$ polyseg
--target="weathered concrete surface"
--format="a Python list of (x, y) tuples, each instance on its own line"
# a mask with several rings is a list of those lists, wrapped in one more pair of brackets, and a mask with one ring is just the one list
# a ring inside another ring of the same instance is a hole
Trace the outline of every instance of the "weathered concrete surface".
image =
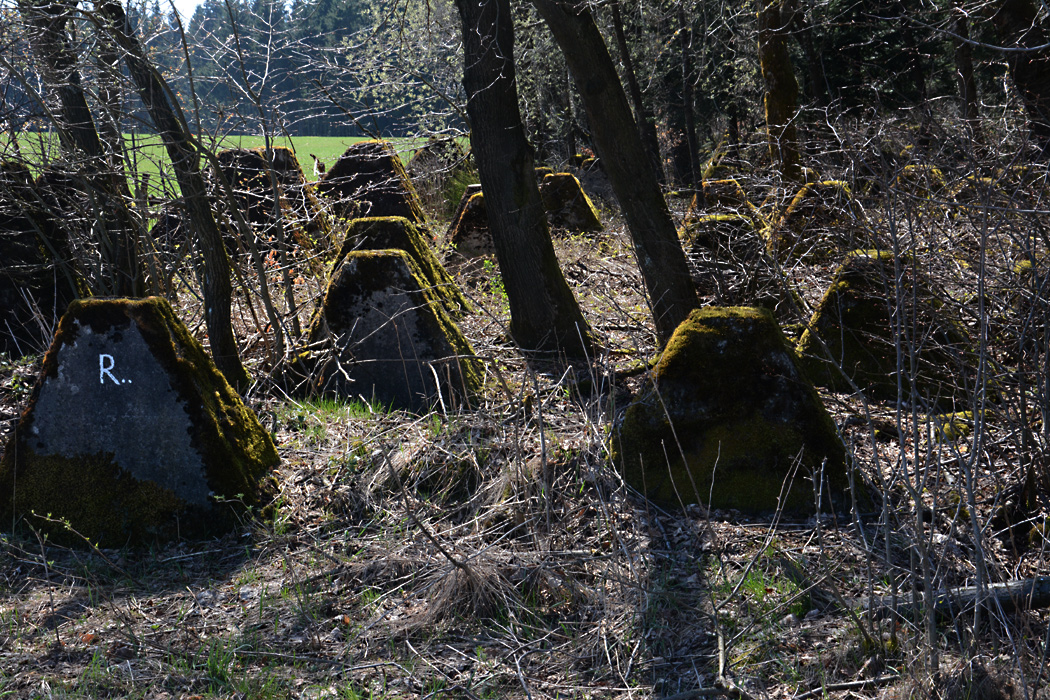
[(857, 250), (848, 254), (838, 269), (799, 341), (797, 350), (811, 379), (819, 385), (848, 393), (859, 387), (875, 398), (894, 399), (902, 390), (908, 399), (935, 406), (941, 404), (947, 410), (955, 399), (964, 400), (973, 387), (975, 358), (964, 329), (943, 310), (943, 301), (931, 286), (921, 269), (909, 255), (896, 257), (888, 250)]
[(466, 188), (463, 198), (446, 235), (446, 239), (456, 253), (468, 258), (496, 254), (484, 199), (480, 185), (471, 185)]
[(826, 510), (833, 500), (841, 504), (848, 483), (844, 450), (833, 423), (812, 386), (797, 367), (793, 353), (772, 315), (766, 310), (747, 307), (710, 307), (694, 311), (676, 330), (654, 369), (651, 382), (631, 405), (616, 426), (613, 438), (613, 458), (629, 483), (655, 501), (672, 506), (682, 503), (710, 503), (715, 508), (734, 508), (749, 512), (771, 511), (781, 507), (791, 511), (811, 511), (814, 507), (813, 479), (820, 479)]
[(42, 526), (31, 514), (51, 514), (94, 542), (112, 546), (218, 534), (236, 525), (236, 509), (220, 501), (233, 498), (243, 505), (266, 505), (268, 488), (266, 478), (279, 459), (271, 439), (162, 298), (135, 300), (80, 301), (72, 303), (45, 358), (41, 377), (0, 462), (0, 514), (6, 524), (13, 516), (29, 518), (35, 528)]
[(350, 251), (333, 274), (324, 299), (321, 312), (311, 328), (310, 345), (315, 347), (327, 340), (332, 344), (329, 365), (314, 368), (318, 387), (323, 393), (360, 398), (394, 408), (425, 411), (443, 402), (447, 407), (468, 401), (481, 385), (481, 371), (472, 349), (407, 253), (400, 250)]

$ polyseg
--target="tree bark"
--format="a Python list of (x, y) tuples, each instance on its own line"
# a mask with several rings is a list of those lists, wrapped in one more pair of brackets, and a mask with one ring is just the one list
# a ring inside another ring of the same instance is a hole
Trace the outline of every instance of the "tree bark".
[(645, 104), (635, 70), (634, 64), (626, 38), (619, 0), (611, 4), (614, 29), (618, 47), (624, 67), (624, 72), (634, 110), (634, 114), (642, 143), (648, 154), (658, 181), (661, 186), (666, 182), (660, 158), (660, 149), (654, 120), (650, 111)]
[(691, 177), (691, 185), (696, 192), (702, 192), (702, 175), (699, 160), (699, 147), (697, 137), (695, 121), (693, 76), (691, 51), (692, 51), (691, 27), (682, 4), (678, 8), (680, 56), (681, 62), (683, 111), (686, 133), (686, 141), (689, 152), (689, 158)]
[(954, 32), (959, 38), (955, 40), (953, 56), (956, 72), (956, 76), (961, 106), (962, 118), (968, 129), (970, 138), (976, 141), (981, 141), (980, 117), (978, 104), (976, 83), (972, 55), (972, 47), (968, 42), (970, 37), (969, 30), (969, 23), (965, 14), (957, 7), (954, 22)]
[(758, 54), (764, 85), (764, 104), (768, 143), (771, 159), (785, 180), (798, 181), (802, 179), (797, 131), (793, 121), (797, 110), (799, 90), (787, 47), (786, 19), (783, 12), (784, 0), (758, 0)]
[(138, 228), (126, 207), (131, 195), (122, 169), (114, 168), (102, 143), (84, 93), (75, 55), (69, 44), (66, 28), (76, 4), (60, 0), (18, 0), (19, 12), (29, 28), (31, 49), (40, 61), (45, 84), (57, 96), (60, 142), (70, 161), (84, 181), (85, 188), (98, 196), (97, 215), (103, 224), (99, 250), (109, 278), (100, 281), (104, 286), (97, 291), (118, 296), (141, 296), (142, 290), (137, 254)]
[(231, 385), (243, 392), (251, 381), (240, 360), (231, 322), (231, 306), (232, 290), (229, 259), (210, 205), (200, 167), (200, 159), (180, 110), (163, 79), (150, 63), (120, 4), (111, 0), (101, 0), (98, 4), (99, 13), (109, 22), (114, 39), (123, 51), (126, 66), (165, 146), (182, 193), (191, 224), (198, 237), (204, 263), (202, 286), (205, 303), (205, 318), (213, 357), (217, 367)]
[[(1043, 48), (1038, 50), (1006, 52), (1006, 57), (1011, 77), (1020, 96), (1028, 118), (1030, 135), (1045, 157), (1050, 151), (1050, 50)], [(1034, 49), (1047, 43), (1046, 33), (1038, 23), (1036, 5), (1030, 0), (1001, 0), (993, 10), (992, 19), (1001, 44), (1007, 48)]]
[(651, 167), (610, 54), (589, 10), (570, 8), (554, 0), (532, 0), (564, 53), (575, 79), (590, 123), (597, 154), (623, 211), (652, 307), (657, 335), (662, 343), (667, 341), (675, 329), (699, 303), (682, 247), (654, 171)]
[(559, 352), (569, 356), (583, 356), (592, 349), (590, 331), (576, 301), (561, 272), (552, 243), (535, 176), (533, 150), (526, 137), (519, 112), (513, 52), (513, 29), (509, 0), (455, 0), (461, 17), (464, 48), (464, 87), (468, 98), (467, 111), (471, 124), (471, 144), (478, 169), (496, 253), (510, 308), (512, 337), (527, 352)]

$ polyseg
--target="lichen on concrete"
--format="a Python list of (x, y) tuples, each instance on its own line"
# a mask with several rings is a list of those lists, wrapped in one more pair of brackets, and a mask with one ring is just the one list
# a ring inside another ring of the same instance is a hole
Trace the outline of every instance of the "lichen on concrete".
[(794, 512), (814, 509), (813, 477), (820, 479), (826, 496), (841, 504), (847, 487), (846, 456), (834, 425), (815, 391), (796, 364), (794, 354), (769, 311), (747, 307), (711, 307), (693, 311), (675, 332), (653, 370), (651, 382), (627, 410), (613, 432), (613, 458), (628, 482), (656, 501), (668, 505), (699, 502), (751, 512), (771, 511), (781, 506)]

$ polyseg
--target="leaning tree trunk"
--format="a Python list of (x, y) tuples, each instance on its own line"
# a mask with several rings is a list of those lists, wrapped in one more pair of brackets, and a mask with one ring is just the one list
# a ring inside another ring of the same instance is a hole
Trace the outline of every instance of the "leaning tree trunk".
[(657, 336), (665, 343), (677, 327), (699, 303), (676, 229), (643, 145), (610, 54), (589, 10), (568, 7), (555, 0), (532, 0), (552, 32), (575, 78), (588, 118), (598, 156), (623, 211), (652, 307)]
[(102, 224), (101, 230), (100, 251), (107, 279), (100, 279), (100, 292), (120, 296), (139, 296), (143, 292), (137, 253), (138, 228), (127, 207), (131, 195), (122, 168), (112, 167), (120, 164), (110, 161), (101, 141), (85, 96), (75, 54), (70, 46), (66, 30), (75, 6), (73, 2), (38, 0), (18, 0), (19, 11), (29, 29), (31, 49), (40, 62), (46, 87), (57, 97), (57, 116), (60, 141), (86, 188), (98, 197), (97, 214)]
[(513, 28), (508, 0), (455, 0), (461, 17), (464, 48), (464, 87), (468, 98), (467, 111), (471, 124), (471, 143), (479, 174), (498, 261), (511, 312), (511, 333), (516, 343), (525, 351), (555, 351), (579, 357), (591, 350), (590, 331), (560, 269), (551, 240), (535, 176), (533, 150), (526, 137), (518, 106), (513, 48)]
[(799, 90), (788, 51), (786, 22), (788, 18), (784, 16), (784, 0), (758, 0), (758, 54), (764, 85), (764, 104), (769, 152), (774, 166), (778, 167), (783, 178), (787, 180), (796, 181), (802, 178), (797, 132), (793, 121), (797, 110)]
[(120, 4), (111, 0), (102, 0), (97, 7), (109, 24), (115, 40), (124, 53), (125, 64), (165, 146), (183, 196), (191, 224), (198, 237), (204, 262), (203, 293), (205, 304), (205, 318), (213, 357), (217, 367), (234, 387), (243, 392), (251, 380), (240, 361), (231, 321), (231, 306), (232, 290), (229, 259), (210, 205), (200, 166), (199, 155), (191, 140), (190, 133), (177, 102), (161, 76), (150, 63)]
[(994, 7), (992, 19), (1001, 44), (1007, 47), (1026, 50), (1006, 52), (1006, 57), (1012, 79), (1024, 105), (1028, 119), (1031, 136), (1044, 155), (1050, 154), (1050, 50), (1046, 49), (1047, 37), (1037, 18), (1037, 7), (1031, 0), (1001, 0)]

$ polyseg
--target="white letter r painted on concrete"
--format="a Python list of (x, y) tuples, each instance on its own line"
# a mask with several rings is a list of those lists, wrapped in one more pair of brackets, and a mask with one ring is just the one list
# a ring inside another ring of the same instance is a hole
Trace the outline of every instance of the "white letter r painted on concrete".
[(115, 360), (113, 356), (108, 354), (99, 354), (99, 362), (100, 384), (104, 384), (104, 378), (108, 375), (113, 382), (115, 384), (119, 385), (120, 383), (112, 373), (111, 370), (114, 368)]

